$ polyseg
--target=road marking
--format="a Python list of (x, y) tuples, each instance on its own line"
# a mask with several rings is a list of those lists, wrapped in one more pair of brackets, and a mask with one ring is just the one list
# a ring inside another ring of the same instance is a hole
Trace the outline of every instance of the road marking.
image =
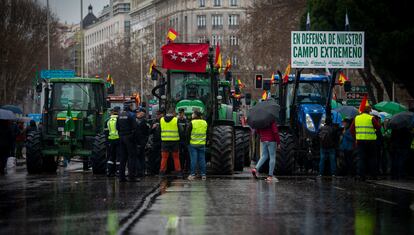
[(117, 234), (124, 234), (128, 232), (133, 226), (145, 213), (150, 207), (157, 196), (159, 196), (161, 193), (160, 185), (158, 184), (154, 189), (154, 190), (149, 193), (145, 198), (143, 202), (139, 204), (137, 208), (129, 215), (126, 221), (121, 224)]
[(375, 198), (375, 200), (389, 204), (394, 205), (399, 205), (397, 203), (390, 201), (380, 198)]
[(334, 186), (334, 188), (345, 191), (345, 189), (340, 187)]

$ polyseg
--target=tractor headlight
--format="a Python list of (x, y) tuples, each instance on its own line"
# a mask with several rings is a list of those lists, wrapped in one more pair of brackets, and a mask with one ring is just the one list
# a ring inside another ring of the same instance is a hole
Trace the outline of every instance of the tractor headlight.
[(312, 119), (309, 114), (306, 114), (306, 125), (307, 129), (311, 131), (315, 131), (315, 127)]
[(326, 118), (326, 114), (323, 114), (321, 120), (320, 121), (319, 128), (320, 128), (325, 124)]

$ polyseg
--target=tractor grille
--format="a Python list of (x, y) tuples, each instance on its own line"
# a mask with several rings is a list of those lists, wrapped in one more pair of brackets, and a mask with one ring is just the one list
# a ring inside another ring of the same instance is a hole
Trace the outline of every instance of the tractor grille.
[(322, 114), (318, 113), (310, 113), (310, 117), (311, 117), (314, 123), (316, 129), (318, 129), (318, 127), (319, 127), (322, 116)]

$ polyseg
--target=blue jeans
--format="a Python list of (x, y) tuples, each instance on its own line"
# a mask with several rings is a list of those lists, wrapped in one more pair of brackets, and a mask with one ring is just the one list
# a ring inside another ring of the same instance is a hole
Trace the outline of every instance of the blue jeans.
[(269, 165), (269, 171), (268, 175), (271, 176), (273, 176), (273, 172), (275, 168), (276, 162), (276, 146), (277, 146), (276, 142), (272, 142), (264, 141), (266, 142), (261, 142), (262, 155), (258, 162), (256, 166), (256, 169), (259, 170), (260, 168), (270, 156)]
[(322, 175), (324, 174), (325, 162), (326, 158), (329, 157), (330, 164), (331, 170), (331, 175), (335, 175), (336, 173), (336, 164), (335, 149), (333, 148), (327, 149), (321, 148), (320, 151), (320, 157), (319, 170), (319, 174)]
[(191, 163), (190, 168), (190, 174), (194, 176), (195, 174), (196, 166), (198, 162), (202, 177), (206, 175), (206, 170), (205, 151), (205, 146), (199, 146), (189, 145), (188, 148), (190, 155), (190, 159)]

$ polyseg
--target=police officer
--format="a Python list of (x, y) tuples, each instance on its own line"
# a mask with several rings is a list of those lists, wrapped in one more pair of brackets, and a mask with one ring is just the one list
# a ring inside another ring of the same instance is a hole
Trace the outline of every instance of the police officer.
[[(184, 172), (188, 171), (190, 163), (189, 155), (187, 145), (186, 135), (181, 135), (180, 137), (179, 150), (181, 166), (182, 166)], [(177, 110), (179, 111), (178, 116), (178, 121), (179, 129), (180, 133), (185, 133), (187, 129), (189, 123), (187, 118), (185, 115), (185, 111), (182, 107)]]
[(149, 135), (149, 127), (145, 116), (146, 112), (145, 108), (141, 107), (142, 108), (138, 109), (136, 120), (137, 122), (137, 131), (135, 132), (135, 136), (137, 144), (138, 156), (137, 172), (138, 176), (144, 176), (145, 174), (146, 169), (145, 154), (145, 147), (147, 143)]
[(119, 164), (119, 154), (120, 150), (119, 145), (119, 138), (118, 131), (116, 127), (117, 120), (118, 118), (118, 114), (120, 110), (120, 106), (119, 108), (118, 106), (113, 108), (110, 118), (107, 122), (108, 136), (109, 149), (108, 153), (107, 166), (107, 176), (112, 178), (115, 174), (116, 170), (116, 164)]
[(356, 116), (354, 121), (351, 125), (350, 130), (352, 134), (356, 140), (358, 156), (357, 169), (357, 174), (359, 179), (365, 180), (365, 173), (367, 168), (368, 168), (372, 177), (376, 178), (377, 164), (376, 153), (377, 149), (376, 144), (377, 135), (376, 134), (376, 130), (380, 130), (381, 126), (374, 117), (369, 114), (371, 111), (371, 106), (366, 106), (364, 110), (360, 115)]
[(164, 176), (167, 168), (167, 162), (171, 153), (174, 161), (174, 167), (176, 172), (178, 172), (178, 176), (182, 178), (181, 166), (179, 156), (179, 148), (180, 136), (179, 132), (178, 119), (174, 116), (174, 111), (170, 110), (166, 115), (166, 116), (161, 118), (160, 122), (161, 132), (161, 157), (160, 176)]
[[(136, 165), (137, 151), (135, 138), (135, 133), (137, 126), (135, 115), (132, 111), (132, 103), (124, 103), (124, 110), (119, 114), (118, 119), (116, 125), (120, 139), (120, 147), (121, 151), (120, 162), (120, 169), (119, 178), (120, 182), (133, 181), (139, 181), (136, 177)], [(126, 179), (125, 174), (125, 169), (128, 161), (128, 180)]]

